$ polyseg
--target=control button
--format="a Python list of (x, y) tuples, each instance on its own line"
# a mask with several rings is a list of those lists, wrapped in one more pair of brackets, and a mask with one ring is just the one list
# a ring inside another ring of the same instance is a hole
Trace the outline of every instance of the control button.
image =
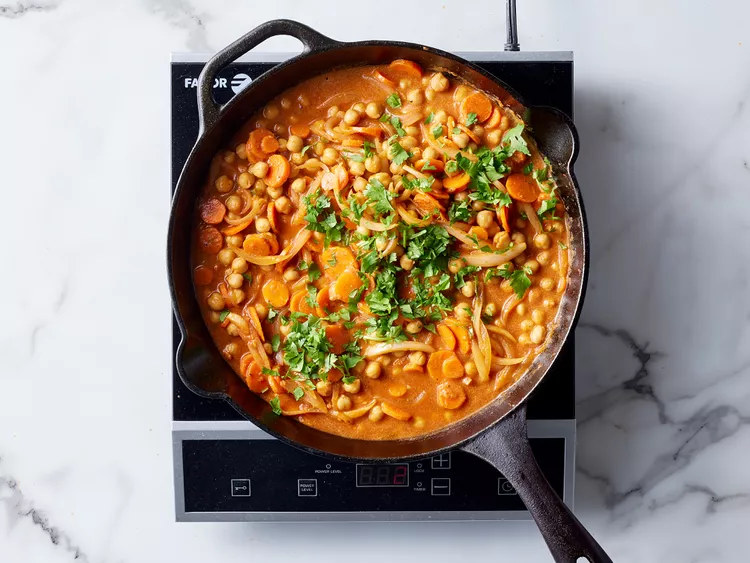
[(431, 496), (449, 496), (451, 493), (451, 478), (431, 478)]
[(298, 497), (317, 497), (317, 479), (298, 479)]
[(438, 455), (431, 458), (431, 468), (434, 469), (446, 469), (446, 470), (451, 468), (451, 453), (447, 452)]
[(236, 497), (247, 497), (251, 496), (251, 481), (248, 479), (231, 479), (231, 496)]
[(499, 477), (498, 480), (498, 495), (504, 496), (511, 495), (518, 495), (515, 489), (509, 481), (503, 477)]

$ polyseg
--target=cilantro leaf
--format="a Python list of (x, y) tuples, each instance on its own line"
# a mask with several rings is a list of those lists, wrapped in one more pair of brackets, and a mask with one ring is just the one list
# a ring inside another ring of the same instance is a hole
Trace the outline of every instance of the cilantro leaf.
[(434, 112), (430, 112), (424, 121), (424, 124), (429, 125), (433, 120), (435, 115)]
[(533, 168), (533, 164), (534, 163), (530, 162), (523, 168), (523, 172), (525, 176), (526, 175), (532, 174)]
[(521, 268), (512, 272), (509, 277), (511, 287), (518, 297), (519, 299), (522, 298), (526, 291), (530, 286), (531, 282), (528, 276), (531, 272), (525, 268)]
[(457, 161), (453, 160), (446, 162), (445, 168), (445, 172), (449, 174), (455, 174), (458, 170), (458, 165)]
[(394, 141), (390, 146), (390, 155), (393, 161), (397, 166), (402, 164), (412, 156), (412, 154), (404, 149), (399, 143)]
[(262, 370), (262, 374), (267, 376), (271, 376), (278, 377), (280, 376), (279, 372), (265, 367), (263, 367)]
[(365, 160), (365, 156), (356, 153), (346, 152), (342, 152), (342, 155), (347, 159), (356, 162), (364, 162)]
[(363, 144), (363, 148), (364, 156), (367, 158), (373, 156), (373, 144), (369, 141), (365, 140)]
[[(543, 200), (538, 210), (537, 211), (537, 215), (542, 219), (554, 219), (554, 212), (558, 201), (555, 197)], [(551, 211), (552, 213), (545, 218), (545, 214), (549, 214)]]
[(561, 249), (565, 250), (569, 247), (561, 241), (558, 241), (558, 244)]
[(433, 138), (437, 139), (439, 137), (443, 135), (443, 126), (439, 125), (434, 128), (433, 128), (431, 132), (433, 136)]
[(474, 266), (465, 266), (460, 269), (455, 275), (454, 281), (456, 289), (461, 289), (465, 284), (465, 277), (481, 270), (481, 268)]
[(395, 195), (387, 190), (383, 184), (378, 180), (371, 177), (369, 183), (364, 193), (370, 204), (374, 204), (373, 208), (376, 214), (381, 215), (388, 215), (396, 210), (390, 202), (394, 199)]
[(278, 352), (280, 345), (280, 335), (276, 334), (272, 336), (271, 341), (272, 348), (273, 352)]
[(305, 394), (304, 390), (300, 387), (296, 387), (293, 391), (292, 393), (295, 400), (298, 401), (302, 398)]
[(315, 281), (321, 277), (322, 273), (320, 269), (316, 263), (310, 263), (308, 270), (308, 281), (311, 283)]
[(279, 415), (283, 415), (282, 410), (280, 406), (280, 402), (279, 397), (273, 397), (269, 402), (270, 405), (274, 414)]
[(477, 114), (473, 112), (469, 112), (467, 116), (465, 123), (466, 126), (469, 127), (475, 123), (476, 123), (477, 119)]
[(303, 147), (300, 154), (303, 155), (309, 150), (313, 147), (311, 145), (307, 145)]
[(252, 284), (253, 280), (253, 278), (252, 274), (246, 272), (242, 274), (243, 278), (249, 283)]
[(314, 193), (303, 198), (303, 203), (306, 208), (305, 220), (308, 222), (307, 229), (324, 234), (324, 245), (327, 247), (333, 242), (341, 241), (345, 230), (345, 226), (343, 222), (338, 220), (336, 213), (331, 209), (331, 200), (319, 189)]
[(277, 309), (271, 308), (270, 307), (268, 314), (267, 319), (270, 323), (271, 322), (279, 315), (279, 311)]
[(434, 182), (434, 177), (430, 176), (423, 178), (416, 178), (412, 180), (404, 176), (402, 179), (402, 184), (406, 189), (422, 191), (423, 192), (428, 192), (432, 191), (431, 187)]
[(453, 135), (457, 135), (461, 134), (462, 131), (461, 130), (459, 127), (455, 127), (452, 129), (452, 133)]
[(227, 317), (230, 312), (230, 311), (225, 309), (220, 312), (219, 317), (220, 322), (223, 322)]
[(397, 108), (401, 107), (402, 103), (399, 94), (396, 92), (394, 92), (386, 98), (386, 102), (389, 107), (393, 108)]
[(525, 127), (523, 123), (521, 123), (506, 131), (502, 139), (502, 144), (503, 146), (507, 145), (508, 154), (511, 155), (516, 152), (520, 152), (526, 155), (530, 155), (531, 154), (525, 141), (522, 136)]
[(448, 211), (448, 217), (452, 225), (454, 222), (468, 222), (471, 218), (471, 209), (470, 202), (466, 200), (460, 202), (454, 200)]

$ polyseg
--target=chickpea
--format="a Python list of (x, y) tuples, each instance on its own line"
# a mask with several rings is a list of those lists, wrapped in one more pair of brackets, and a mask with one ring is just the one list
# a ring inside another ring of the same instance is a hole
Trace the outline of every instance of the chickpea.
[(493, 243), (497, 249), (503, 249), (509, 246), (511, 239), (509, 234), (505, 231), (500, 231), (495, 235), (493, 239)]
[(243, 243), (244, 238), (240, 235), (231, 235), (226, 237), (226, 244), (238, 247), (241, 247)]
[(275, 105), (269, 104), (264, 108), (263, 112), (263, 116), (267, 119), (271, 120), (277, 118), (280, 112), (279, 108)]
[(381, 253), (385, 251), (388, 245), (388, 240), (381, 236), (380, 236), (376, 239), (375, 246), (377, 251)]
[(554, 286), (554, 281), (550, 278), (542, 278), (539, 283), (540, 287), (545, 290), (548, 291), (552, 290)]
[(343, 121), (348, 125), (353, 126), (357, 124), (360, 118), (360, 113), (353, 109), (348, 109), (345, 113)]
[(358, 234), (363, 237), (367, 237), (371, 236), (371, 231), (369, 228), (359, 225), (356, 230), (357, 234)]
[(279, 138), (278, 141), (278, 149), (279, 151), (283, 151), (287, 149), (287, 146), (288, 140), (284, 138)]
[(313, 151), (318, 157), (322, 156), (325, 150), (325, 145), (323, 141), (317, 141), (313, 146)]
[(390, 365), (391, 361), (390, 357), (386, 355), (382, 355), (378, 360), (378, 361), (382, 366), (386, 366)]
[(271, 227), (270, 223), (268, 219), (264, 217), (259, 217), (255, 219), (256, 232), (261, 233), (266, 233), (270, 231)]
[(379, 405), (375, 405), (370, 411), (368, 415), (369, 420), (376, 422), (381, 421), (384, 416), (382, 409)]
[(295, 135), (291, 135), (287, 141), (286, 145), (286, 149), (290, 152), (297, 153), (301, 151), (303, 147), (303, 141), (301, 137)]
[(367, 157), (364, 163), (364, 166), (367, 171), (374, 174), (380, 172), (381, 168), (381, 159), (376, 155), (372, 155), (374, 156)]
[(540, 325), (534, 326), (529, 335), (530, 340), (535, 344), (541, 344), (544, 340), (546, 334), (546, 330), (544, 326)]
[(218, 259), (221, 264), (225, 266), (229, 266), (235, 258), (235, 252), (228, 248), (223, 248), (218, 254)]
[(529, 345), (531, 342), (529, 335), (526, 333), (522, 333), (517, 337), (518, 344), (523, 345)]
[(240, 274), (245, 273), (248, 269), (248, 263), (244, 259), (240, 257), (235, 257), (231, 263), (231, 267), (232, 271)]
[(293, 268), (289, 268), (284, 271), (283, 275), (283, 279), (288, 282), (296, 281), (300, 276), (299, 271)]
[(405, 150), (409, 150), (417, 146), (417, 141), (415, 137), (409, 135), (409, 136), (402, 137), (399, 143)]
[(238, 289), (242, 287), (245, 281), (242, 275), (238, 273), (232, 273), (226, 278), (229, 286), (232, 288)]
[(539, 263), (535, 260), (531, 259), (533, 260), (527, 260), (524, 264), (525, 267), (530, 270), (532, 274), (537, 273), (540, 267)]
[(461, 292), (465, 297), (470, 298), (475, 295), (475, 283), (472, 281), (467, 281), (461, 288)]
[(519, 232), (515, 232), (512, 236), (512, 241), (517, 244), (526, 243), (526, 238), (524, 234)]
[(462, 132), (458, 134), (453, 134), (451, 138), (454, 143), (461, 149), (466, 148), (470, 140), (469, 136), (465, 133)]
[(380, 377), (382, 370), (381, 362), (373, 361), (368, 363), (365, 372), (365, 376), (371, 379), (376, 379)]
[(291, 324), (287, 324), (285, 325), (281, 325), (280, 329), (279, 330), (281, 335), (285, 337), (287, 337), (291, 331)]
[(222, 295), (218, 292), (214, 292), (209, 295), (207, 299), (207, 303), (210, 308), (215, 311), (219, 311), (224, 309), (225, 305), (225, 301)]
[(531, 330), (534, 326), (534, 324), (531, 320), (527, 319), (524, 319), (519, 325), (519, 326), (523, 331), (527, 331)]
[(538, 325), (542, 324), (544, 320), (544, 313), (542, 310), (538, 309), (534, 309), (531, 314), (531, 317), (532, 321)]
[(478, 213), (476, 218), (477, 222), (477, 225), (485, 229), (489, 227), (494, 221), (494, 212), (487, 210), (483, 210)]
[(443, 92), (447, 90), (449, 86), (449, 81), (447, 77), (441, 73), (435, 73), (430, 80), (430, 87), (436, 92)]
[(475, 376), (478, 372), (476, 364), (472, 361), (467, 361), (464, 365), (464, 369), (467, 375), (471, 377)]
[(437, 150), (432, 147), (429, 147), (425, 148), (422, 155), (424, 159), (437, 159), (439, 155)]
[(551, 242), (550, 236), (546, 233), (538, 233), (534, 238), (534, 246), (539, 249), (546, 249), (550, 248)]
[(486, 138), (488, 145), (494, 148), (495, 146), (499, 145), (502, 139), (502, 132), (499, 130), (494, 130), (487, 133)]
[(420, 366), (424, 366), (427, 361), (427, 357), (425, 353), (421, 351), (416, 351), (409, 354), (409, 363), (415, 365)]
[(304, 178), (296, 178), (292, 183), (291, 188), (294, 192), (298, 193), (302, 193), (306, 191), (307, 187), (306, 182)]
[(404, 173), (403, 165), (398, 165), (394, 162), (393, 161), (390, 165), (389, 169), (392, 174), (396, 175), (400, 175)]
[(525, 304), (521, 303), (517, 305), (516, 310), (517, 313), (522, 316), (526, 314), (527, 308)]
[(308, 159), (307, 155), (303, 154), (299, 152), (296, 152), (291, 155), (291, 159), (292, 163), (296, 165), (300, 165), (304, 164), (307, 160)]
[(263, 178), (267, 175), (269, 166), (266, 162), (261, 161), (254, 164), (250, 170), (253, 175), (257, 178)]
[(223, 158), (226, 163), (231, 164), (235, 162), (236, 158), (236, 153), (234, 152), (227, 151), (226, 153), (225, 151)]
[(288, 214), (291, 210), (291, 202), (289, 198), (285, 196), (282, 196), (275, 200), (275, 207), (280, 213), (284, 214)]
[(448, 268), (451, 273), (456, 274), (463, 266), (463, 261), (460, 259), (453, 259), (449, 261)]
[(421, 131), (420, 128), (414, 125), (412, 125), (404, 128), (407, 135), (416, 137), (419, 136)]
[(447, 119), (447, 115), (445, 111), (443, 110), (438, 110), (435, 114), (433, 121), (433, 124), (435, 125), (444, 124)]
[(550, 299), (545, 299), (543, 302), (544, 307), (547, 308), (551, 309), (555, 307), (556, 306), (556, 302), (554, 300)]
[(471, 311), (468, 304), (464, 303), (459, 303), (461, 304), (456, 305), (454, 309), (454, 314), (456, 318), (460, 320), (464, 320), (469, 319), (471, 315)]
[(233, 342), (226, 345), (223, 350), (223, 355), (231, 360), (231, 359), (239, 354), (240, 348), (238, 344)]
[(254, 305), (254, 306), (260, 320), (263, 320), (267, 318), (269, 311), (268, 307), (264, 304), (262, 303), (258, 303)]
[(228, 210), (234, 213), (238, 213), (242, 207), (242, 200), (238, 195), (233, 195), (226, 198), (225, 204)]
[(283, 193), (283, 187), (281, 186), (274, 187), (270, 186), (269, 185), (266, 189), (268, 196), (275, 200), (279, 198)]
[(347, 395), (342, 395), (338, 398), (336, 406), (338, 410), (345, 411), (350, 409), (352, 405), (352, 401)]
[(226, 328), (227, 333), (231, 336), (239, 336), (239, 331), (238, 327), (234, 324), (229, 324)]
[(329, 166), (335, 165), (338, 160), (339, 154), (337, 150), (331, 147), (325, 148), (321, 157), (321, 161), (325, 164)]
[(359, 393), (361, 386), (361, 382), (359, 379), (355, 379), (352, 383), (343, 383), (343, 389), (348, 393)]
[(324, 397), (330, 396), (332, 392), (332, 383), (326, 380), (319, 380), (316, 384), (316, 389), (319, 394)]
[(551, 260), (549, 251), (543, 251), (538, 254), (536, 258), (540, 265), (545, 266), (549, 265)]
[(515, 221), (515, 226), (520, 229), (521, 229), (525, 228), (527, 224), (526, 220), (520, 217)]
[(399, 262), (401, 268), (407, 271), (411, 270), (415, 264), (414, 260), (410, 259), (406, 254), (403, 254), (400, 259)]
[(483, 210), (485, 209), (485, 205), (483, 202), (479, 201), (474, 201), (471, 206), (473, 210), (478, 212)]
[(353, 188), (355, 192), (363, 192), (366, 188), (368, 184), (367, 180), (366, 180), (360, 176), (360, 177), (355, 178), (354, 182), (353, 183)]
[(390, 184), (391, 180), (391, 175), (385, 172), (381, 172), (374, 174), (371, 178), (371, 179), (375, 179), (382, 183), (384, 186), (388, 186)]
[(255, 180), (255, 176), (252, 175), (247, 172), (242, 172), (238, 177), (237, 181), (239, 188), (246, 189), (250, 188)]
[(339, 111), (339, 107), (335, 105), (334, 105), (329, 108), (327, 112), (327, 116), (330, 118), (335, 116)]
[(493, 303), (489, 303), (485, 308), (483, 313), (487, 316), (492, 317), (497, 313), (497, 306)]
[(233, 183), (231, 179), (226, 175), (222, 175), (217, 178), (214, 185), (216, 189), (219, 193), (226, 193), (230, 191), (233, 187)]
[(272, 343), (267, 342), (265, 343), (264, 343), (263, 347), (266, 353), (270, 355), (271, 354), (273, 353), (273, 348), (271, 344)]
[(366, 115), (372, 119), (378, 119), (382, 116), (383, 109), (381, 105), (375, 102), (371, 102), (367, 104), (365, 111)]
[(362, 176), (365, 172), (366, 168), (364, 162), (359, 162), (349, 161), (349, 171), (352, 175), (357, 176)]
[(431, 88), (426, 88), (424, 94), (425, 99), (430, 102), (434, 100), (436, 95), (435, 91)]
[(245, 293), (243, 290), (234, 288), (229, 292), (230, 300), (233, 304), (238, 305), (245, 299)]
[(481, 137), (483, 136), (485, 132), (484, 128), (481, 125), (477, 124), (472, 127), (472, 131), (477, 137)]

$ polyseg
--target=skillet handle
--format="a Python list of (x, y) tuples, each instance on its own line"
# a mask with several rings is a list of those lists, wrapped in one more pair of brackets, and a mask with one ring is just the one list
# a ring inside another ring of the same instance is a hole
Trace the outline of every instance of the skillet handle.
[(526, 405), (522, 404), (496, 425), (462, 448), (463, 450), (477, 455), (497, 468), (516, 490), (535, 521), (556, 563), (576, 563), (580, 557), (592, 563), (612, 563), (611, 559), (552, 489), (535, 460), (527, 437), (526, 420)]
[(213, 84), (218, 73), (225, 67), (267, 39), (277, 36), (290, 36), (299, 40), (303, 45), (303, 50), (299, 57), (309, 54), (310, 52), (322, 50), (340, 44), (335, 41), (305, 25), (292, 20), (280, 19), (265, 22), (247, 33), (212, 57), (204, 67), (199, 77), (197, 90), (199, 117), (199, 134), (201, 135), (217, 121), (223, 107), (214, 101), (212, 93)]

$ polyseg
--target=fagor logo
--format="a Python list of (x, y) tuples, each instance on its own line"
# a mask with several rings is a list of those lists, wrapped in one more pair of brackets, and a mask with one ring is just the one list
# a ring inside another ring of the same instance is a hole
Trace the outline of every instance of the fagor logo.
[(232, 91), (236, 94), (240, 92), (250, 85), (252, 81), (251, 77), (244, 73), (237, 73), (231, 81), (231, 87)]

